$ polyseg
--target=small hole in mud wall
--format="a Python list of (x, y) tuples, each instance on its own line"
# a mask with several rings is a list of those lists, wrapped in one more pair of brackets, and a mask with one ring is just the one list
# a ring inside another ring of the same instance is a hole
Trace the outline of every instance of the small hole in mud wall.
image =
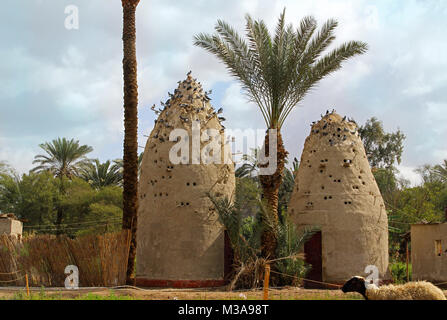
[(196, 186), (196, 182), (193, 182), (193, 186)]
[(350, 204), (349, 205), (353, 203), (350, 201), (345, 201), (344, 204), (346, 205)]
[(188, 182), (185, 184), (188, 186), (191, 184)]
[(321, 189), (324, 190), (326, 188), (323, 186), (321, 186)]

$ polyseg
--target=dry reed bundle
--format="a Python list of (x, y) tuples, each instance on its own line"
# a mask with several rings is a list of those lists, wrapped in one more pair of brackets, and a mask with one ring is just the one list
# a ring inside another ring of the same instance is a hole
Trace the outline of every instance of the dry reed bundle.
[[(127, 259), (129, 247), (129, 233), (127, 229), (120, 232), (96, 236), (92, 235), (71, 239), (65, 236), (42, 235), (26, 237), (20, 242), (8, 236), (0, 236), (0, 281), (0, 286), (11, 285), (23, 285), (23, 280), (8, 282), (1, 282), (3, 280), (14, 280), (27, 273), (31, 286), (63, 286), (66, 277), (64, 273), (66, 265), (73, 265), (78, 266), (80, 286), (114, 286), (124, 284), (126, 277)], [(1, 273), (12, 273), (16, 274), (1, 275)]]

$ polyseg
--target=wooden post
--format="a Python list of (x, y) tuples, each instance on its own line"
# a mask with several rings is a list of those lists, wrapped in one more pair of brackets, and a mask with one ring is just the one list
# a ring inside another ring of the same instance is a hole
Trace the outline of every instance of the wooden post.
[(268, 264), (266, 264), (265, 269), (264, 286), (264, 295), (263, 299), (266, 300), (268, 300), (269, 292), (269, 287), (270, 269), (270, 265)]
[(406, 242), (406, 270), (407, 282), (409, 282), (409, 256), (408, 243), (408, 239)]
[(27, 293), (28, 298), (30, 296), (29, 283), (28, 276), (29, 275), (25, 274), (26, 287)]

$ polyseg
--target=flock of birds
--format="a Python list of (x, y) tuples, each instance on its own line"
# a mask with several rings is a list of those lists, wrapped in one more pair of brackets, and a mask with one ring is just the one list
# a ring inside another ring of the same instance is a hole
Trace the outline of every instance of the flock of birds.
[[(342, 119), (342, 123), (344, 122), (351, 123), (355, 124), (355, 127), (353, 131), (349, 129), (346, 127), (342, 128), (344, 129), (338, 128), (337, 129), (338, 132), (333, 134), (334, 138), (335, 137), (341, 138), (341, 141), (345, 141), (347, 138), (347, 133), (349, 133), (353, 135), (356, 135), (358, 131), (357, 127), (357, 123), (352, 119), (345, 116)], [(323, 121), (323, 127), (319, 128), (312, 129), (312, 133), (319, 134), (321, 128), (321, 135), (324, 136), (328, 136), (329, 132), (322, 130), (326, 130), (330, 124), (330, 122), (326, 121), (325, 117), (332, 114), (336, 113), (335, 109), (332, 109), (332, 111), (327, 110), (325, 115), (320, 115), (322, 120), (319, 121), (319, 122), (315, 121), (311, 123), (311, 127), (314, 127), (314, 125), (320, 122)], [(333, 139), (329, 139), (329, 143), (332, 147), (336, 142)]]
[[(191, 70), (187, 74), (187, 79), (183, 81), (178, 81), (179, 87), (173, 91), (175, 93), (168, 92), (169, 97), (165, 102), (160, 101), (162, 108), (157, 109), (155, 104), (150, 107), (150, 108), (159, 118), (154, 120), (155, 124), (159, 124), (167, 128), (175, 128), (172, 124), (168, 122), (167, 118), (173, 111), (169, 110), (175, 103), (182, 102), (178, 105), (182, 109), (182, 113), (177, 117), (184, 123), (188, 123), (192, 120), (188, 116), (195, 113), (198, 114), (206, 110), (207, 113), (205, 118), (207, 122), (216, 116), (220, 123), (227, 120), (221, 115), (223, 112), (223, 108), (219, 108), (217, 111), (212, 107), (206, 108), (206, 103), (212, 100), (209, 96), (213, 90), (205, 91), (201, 88), (201, 83), (191, 77)], [(159, 136), (160, 130), (153, 137), (157, 139), (164, 143), (165, 138)], [(221, 123), (221, 134), (225, 128)], [(198, 100), (200, 101), (199, 106), (194, 102)], [(201, 121), (197, 117), (194, 121)], [(163, 117), (159, 117), (164, 112)]]
[[(169, 110), (173, 104), (178, 99), (183, 99), (179, 105), (184, 111), (177, 117), (184, 123), (189, 123), (191, 120), (188, 115), (195, 111), (197, 114), (206, 110), (206, 103), (212, 100), (209, 96), (213, 90), (205, 91), (201, 88), (201, 83), (191, 77), (191, 70), (187, 74), (187, 79), (183, 81), (178, 81), (179, 87), (173, 91), (175, 93), (168, 92), (169, 97), (165, 102), (160, 101), (162, 108), (157, 109), (155, 104), (150, 108), (159, 118), (154, 120), (155, 124), (159, 123), (166, 128), (175, 128), (172, 124), (167, 121), (167, 118), (172, 111)], [(223, 108), (219, 108), (216, 112), (213, 107), (209, 106), (205, 120), (208, 121), (216, 116), (220, 123), (227, 120), (221, 115), (223, 112)], [(322, 130), (326, 130), (329, 124), (324, 118), (329, 115), (336, 113), (335, 108), (331, 111), (327, 110), (325, 115), (321, 114), (321, 118), (324, 124)], [(343, 116), (342, 122), (354, 123), (357, 126), (357, 124), (353, 119)], [(164, 137), (159, 136), (159, 130), (154, 136), (154, 138), (158, 139), (162, 142), (166, 141)], [(357, 127), (352, 131), (345, 127), (342, 131), (357, 134)], [(200, 106), (196, 106), (193, 102), (197, 100), (200, 100)], [(313, 129), (312, 133), (320, 133), (320, 129)], [(221, 133), (226, 129), (221, 123)], [(328, 132), (321, 131), (323, 136), (328, 135)], [(344, 134), (342, 138), (343, 141), (347, 139), (346, 134)], [(314, 120), (311, 124), (312, 127), (318, 122)], [(165, 118), (159, 117), (165, 110), (164, 117)], [(333, 141), (331, 139), (329, 144), (333, 145)], [(200, 121), (197, 117), (196, 121)]]

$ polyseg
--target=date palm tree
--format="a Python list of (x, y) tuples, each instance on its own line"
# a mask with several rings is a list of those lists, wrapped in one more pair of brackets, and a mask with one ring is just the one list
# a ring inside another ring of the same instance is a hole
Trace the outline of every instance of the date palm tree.
[(138, 209), (138, 143), (137, 138), (138, 116), (137, 108), (138, 104), (137, 68), (136, 49), (136, 24), (135, 22), (136, 10), (139, 0), (122, 0), (123, 14), (123, 30), (122, 34), (123, 46), (123, 67), (124, 89), (124, 125), (125, 129), (124, 138), (123, 163), (123, 221), (122, 225), (123, 229), (130, 230), (131, 236), (126, 279), (127, 284), (134, 284), (135, 280), (133, 276), (136, 252), (137, 213)]
[(434, 173), (436, 177), (440, 179), (440, 181), (445, 182), (447, 181), (447, 160), (444, 160), (442, 165), (435, 165), (433, 168), (433, 173)]
[[(60, 185), (59, 187), (61, 194), (65, 193), (64, 182), (64, 178), (70, 178), (80, 175), (81, 168), (89, 164), (91, 160), (86, 157), (87, 154), (94, 150), (92, 147), (87, 145), (80, 145), (78, 141), (73, 139), (69, 140), (65, 138), (58, 138), (53, 140), (39, 145), (47, 154), (40, 154), (35, 156), (33, 164), (39, 164), (30, 171), (33, 172), (39, 172), (46, 171), (50, 172), (60, 179)], [(56, 223), (55, 224), (57, 229), (56, 233), (58, 236), (61, 232), (60, 227), (64, 215), (62, 206), (59, 205), (57, 209)]]
[(83, 168), (81, 172), (81, 178), (88, 182), (93, 188), (98, 189), (109, 186), (120, 186), (122, 183), (122, 173), (118, 165), (112, 164), (110, 160), (105, 161), (107, 162), (102, 163), (96, 158), (93, 163), (90, 163)]
[(92, 146), (85, 145), (80, 145), (78, 141), (73, 139), (69, 140), (65, 138), (58, 138), (53, 140), (39, 145), (40, 148), (44, 150), (47, 154), (40, 154), (35, 156), (33, 164), (39, 164), (30, 171), (35, 172), (48, 171), (60, 178), (64, 177), (71, 178), (75, 176), (79, 176), (81, 168), (92, 161), (85, 156), (93, 150)]
[[(194, 37), (194, 44), (205, 49), (213, 54), (225, 64), (231, 75), (238, 79), (249, 100), (255, 102), (259, 107), (268, 129), (276, 129), (277, 139), (277, 167), (274, 174), (260, 176), (264, 199), (267, 201), (270, 220), (277, 224), (278, 218), (278, 191), (281, 184), (285, 161), (288, 153), (284, 148), (281, 133), (282, 126), (290, 113), (311, 89), (315, 88), (319, 81), (331, 73), (341, 68), (342, 61), (367, 51), (367, 43), (352, 41), (343, 44), (321, 56), (335, 38), (334, 31), (338, 24), (336, 20), (328, 20), (317, 32), (317, 23), (313, 17), (306, 17), (302, 19), (299, 27), (295, 29), (291, 24), (285, 25), (285, 8), (280, 16), (273, 38), (268, 30), (266, 24), (261, 20), (254, 21), (250, 15), (246, 14), (246, 40), (241, 37), (234, 28), (222, 20), (218, 20), (215, 27), (216, 33), (210, 34), (200, 33)], [(263, 256), (274, 257), (277, 241), (271, 228), (266, 228), (262, 235), (263, 249)], [(267, 133), (264, 144), (265, 155), (269, 156), (269, 135)]]

